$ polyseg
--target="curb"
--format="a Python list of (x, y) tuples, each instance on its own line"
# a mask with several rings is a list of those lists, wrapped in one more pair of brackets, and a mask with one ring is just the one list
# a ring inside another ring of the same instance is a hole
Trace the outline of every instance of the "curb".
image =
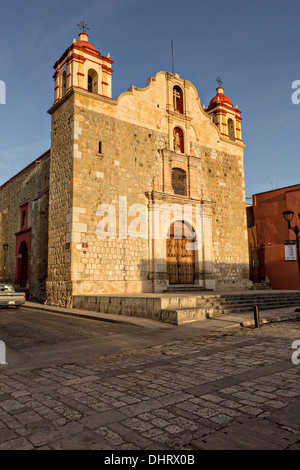
[(140, 326), (133, 322), (116, 319), (114, 318), (101, 316), (101, 312), (87, 313), (83, 313), (87, 311), (83, 311), (82, 313), (76, 311), (70, 312), (72, 311), (65, 311), (59, 310), (54, 307), (48, 307), (43, 305), (27, 305), (25, 304), (21, 307), (26, 308), (33, 310), (41, 310), (52, 313), (60, 314), (68, 316), (88, 319), (113, 323), (122, 324), (126, 324), (130, 323), (136, 326)]
[[(155, 320), (142, 317), (135, 317), (109, 314), (98, 312), (74, 309), (69, 310), (58, 307), (39, 304), (29, 305), (25, 303), (22, 307), (24, 308), (43, 311), (51, 313), (60, 314), (67, 316), (79, 318), (100, 321), (124, 325), (128, 325), (128, 324), (142, 328), (150, 328), (154, 326), (149, 323), (155, 322), (155, 326), (160, 327), (162, 326), (167, 328), (167, 326), (178, 328), (177, 326)], [(286, 315), (270, 318), (260, 318), (260, 325), (292, 320), (300, 318), (300, 313), (293, 313), (295, 314)], [(239, 328), (250, 328), (255, 327), (255, 320), (244, 321), (240, 321), (237, 319), (236, 323), (227, 326), (223, 326), (222, 330), (225, 330)], [(300, 312), (300, 308), (296, 308), (295, 312)], [(140, 324), (144, 322), (149, 324)], [(214, 319), (214, 316), (209, 319)]]
[[(299, 314), (295, 314), (287, 315), (279, 317), (276, 317), (268, 319), (261, 319), (260, 322), (261, 325), (266, 324), (285, 321), (292, 320), (294, 320), (300, 318), (300, 312)], [(255, 326), (255, 322), (253, 321), (245, 321), (247, 322), (242, 322), (239, 324), (243, 327), (250, 327)], [(300, 309), (294, 311), (300, 311)]]
[(156, 320), (149, 318), (129, 316), (113, 314), (103, 313), (95, 311), (91, 311), (75, 309), (64, 309), (61, 307), (49, 306), (42, 304), (27, 305), (25, 303), (22, 307), (33, 310), (46, 311), (44, 312), (59, 314), (67, 316), (97, 321), (101, 321), (105, 322), (126, 325), (130, 325), (142, 328), (155, 329), (160, 327), (165, 329), (173, 327), (174, 328), (176, 326), (166, 323), (160, 322)]

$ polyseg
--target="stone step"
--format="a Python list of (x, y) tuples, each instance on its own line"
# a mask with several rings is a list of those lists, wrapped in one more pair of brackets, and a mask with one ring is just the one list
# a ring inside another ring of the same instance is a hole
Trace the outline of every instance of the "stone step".
[(250, 289), (253, 290), (271, 290), (271, 287), (264, 281), (263, 281), (259, 283), (253, 283), (253, 284)]
[(208, 290), (199, 286), (191, 285), (182, 285), (184, 286), (180, 286), (168, 287), (166, 292), (168, 293), (177, 292), (175, 293), (186, 292), (196, 292), (194, 293), (200, 292)]
[[(249, 312), (253, 311), (253, 306), (249, 306), (239, 307), (232, 306), (227, 308), (219, 307), (206, 307), (206, 310), (211, 311), (218, 313), (221, 312), (221, 314), (226, 313), (238, 313)], [(298, 307), (300, 305), (299, 303), (291, 304), (281, 303), (283, 304), (272, 305), (274, 304), (268, 304), (260, 305), (259, 308), (261, 310), (274, 310), (278, 308)]]
[[(215, 309), (211, 308), (213, 309), (206, 309), (209, 310), (209, 316), (212, 317), (220, 316), (228, 314), (232, 314), (247, 313), (253, 312), (253, 307), (252, 309), (246, 308), (243, 309), (239, 308), (226, 309), (222, 310)], [(259, 310), (261, 311), (270, 310), (274, 310), (274, 306), (266, 305), (267, 306), (260, 307)], [(286, 308), (291, 307), (291, 305), (287, 305), (283, 304), (285, 305), (280, 305), (275, 308), (281, 309), (279, 308)]]
[(252, 290), (270, 290), (272, 289), (268, 286), (259, 286), (253, 287), (253, 286), (249, 289)]
[[(214, 315), (230, 313), (240, 313), (253, 312), (253, 305), (249, 305), (251, 306), (236, 306), (226, 307), (216, 306), (208, 308), (208, 310), (214, 314)], [(283, 302), (281, 303), (274, 304), (272, 303), (268, 303), (262, 304), (258, 306), (260, 310), (274, 310), (280, 308), (296, 307), (300, 305), (300, 303), (299, 302), (295, 303), (287, 303)]]
[(293, 292), (289, 293), (289, 292), (276, 293), (272, 290), (267, 292), (262, 293), (262, 292), (257, 293), (231, 294), (209, 294), (202, 296), (207, 298), (211, 297), (226, 298), (242, 298), (265, 297), (269, 298), (270, 297), (300, 297), (300, 292)]
[[(228, 314), (233, 314), (253, 312), (253, 304), (247, 305), (241, 305), (237, 306), (233, 302), (232, 305), (225, 307), (221, 305), (213, 305), (205, 304), (194, 307), (184, 307), (166, 308), (161, 310), (161, 314), (160, 321), (170, 323), (176, 325), (180, 325), (196, 321), (200, 321), (209, 318), (216, 317)], [(300, 300), (297, 302), (283, 302), (285, 301), (277, 302), (266, 302), (259, 306), (260, 310), (270, 310), (276, 308), (283, 308), (293, 306), (300, 305)]]
[(262, 306), (266, 304), (276, 306), (280, 304), (291, 305), (295, 305), (300, 303), (300, 299), (283, 299), (273, 300), (267, 301), (269, 300), (265, 299), (261, 301), (236, 302), (229, 302), (225, 303), (221, 302), (196, 302), (196, 306), (198, 307), (209, 308), (213, 307), (217, 308), (218, 307), (231, 308), (232, 306), (237, 307), (241, 307), (241, 308), (245, 307), (249, 308), (254, 305)]
[(248, 295), (243, 296), (239, 296), (223, 297), (207, 296), (205, 297), (201, 295), (197, 297), (204, 299), (202, 300), (213, 300), (234, 301), (244, 300), (261, 299), (279, 299), (283, 298), (288, 299), (300, 299), (300, 295), (280, 295), (266, 294), (264, 295), (260, 295), (246, 296)]
[(262, 305), (266, 303), (275, 305), (282, 302), (287, 303), (294, 304), (300, 302), (300, 298), (291, 298), (293, 299), (285, 298), (280, 298), (276, 299), (252, 299), (233, 301), (234, 300), (228, 301), (224, 301), (216, 299), (217, 300), (204, 301), (201, 299), (196, 299), (196, 305), (200, 307), (201, 306), (218, 306), (218, 305), (226, 307), (231, 305), (240, 306)]
[(300, 293), (278, 293), (270, 292), (270, 293), (248, 294), (233, 294), (235, 295), (221, 294), (223, 295), (217, 294), (199, 295), (198, 298), (200, 298), (208, 300), (216, 300), (214, 299), (223, 300), (235, 300), (233, 301), (249, 299), (251, 300), (254, 299), (261, 299), (284, 298), (295, 298), (300, 299)]
[(246, 298), (242, 296), (231, 296), (225, 299), (219, 296), (185, 295), (174, 294), (172, 297), (163, 297), (161, 300), (161, 309), (171, 310), (179, 308), (186, 308), (227, 309), (246, 308), (245, 312), (252, 310), (254, 305), (258, 305), (260, 307), (267, 304), (269, 308), (276, 308), (282, 306), (286, 307), (292, 305), (300, 305), (300, 295), (294, 296), (289, 295), (285, 296), (280, 295), (274, 296), (270, 296), (266, 295), (261, 297), (254, 297)]
[(206, 319), (208, 314), (206, 309), (196, 308), (177, 308), (175, 309), (162, 309), (161, 312), (160, 321), (173, 324), (178, 326), (183, 324)]

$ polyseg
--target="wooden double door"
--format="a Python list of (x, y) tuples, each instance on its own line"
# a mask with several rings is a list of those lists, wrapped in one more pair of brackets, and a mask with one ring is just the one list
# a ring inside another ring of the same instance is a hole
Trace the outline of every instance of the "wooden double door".
[(191, 249), (186, 249), (187, 245), (193, 243), (192, 233), (183, 221), (172, 223), (170, 230), (170, 236), (167, 240), (167, 270), (169, 278), (169, 284), (193, 284), (195, 279), (195, 251)]

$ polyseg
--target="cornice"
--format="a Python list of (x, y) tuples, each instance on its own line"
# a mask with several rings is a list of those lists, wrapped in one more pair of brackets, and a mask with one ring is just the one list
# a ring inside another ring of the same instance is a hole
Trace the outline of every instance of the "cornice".
[(73, 86), (66, 92), (66, 94), (55, 103), (52, 106), (47, 112), (51, 115), (64, 103), (72, 96), (78, 94), (95, 100), (100, 101), (114, 105), (117, 105), (117, 103), (114, 99), (101, 95), (97, 95), (80, 88)]

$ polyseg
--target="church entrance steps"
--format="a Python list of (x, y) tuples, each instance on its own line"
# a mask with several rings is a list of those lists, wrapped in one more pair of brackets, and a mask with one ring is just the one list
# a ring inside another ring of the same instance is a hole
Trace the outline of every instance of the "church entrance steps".
[(258, 302), (253, 299), (247, 302), (240, 301), (235, 304), (234, 300), (225, 304), (216, 300), (213, 302), (208, 302), (198, 303), (198, 308), (180, 308), (172, 310), (166, 309), (162, 309), (161, 321), (165, 321), (179, 325), (190, 322), (202, 320), (206, 318), (213, 318), (228, 314), (228, 315), (252, 312), (254, 305), (258, 305), (261, 310), (270, 310), (294, 306), (298, 306), (300, 303), (300, 295), (298, 299), (282, 300), (278, 299), (275, 301), (271, 302), (267, 299), (261, 300)]
[(272, 288), (268, 285), (267, 285), (266, 281), (262, 281), (259, 283), (253, 283), (252, 287), (251, 285), (251, 290), (269, 290)]
[(246, 294), (241, 296), (237, 295), (226, 295), (216, 298), (198, 299), (197, 306), (205, 306), (209, 311), (210, 309), (209, 315), (214, 317), (219, 315), (226, 314), (241, 313), (253, 311), (253, 306), (256, 305), (262, 310), (266, 310), (293, 306), (297, 306), (300, 302), (300, 292), (280, 293), (271, 293), (261, 294)]
[(166, 292), (169, 293), (188, 292), (193, 292), (198, 293), (196, 292), (206, 291), (206, 289), (199, 286), (192, 284), (190, 285), (187, 284), (183, 285), (174, 285), (169, 286)]
[(199, 294), (188, 292), (153, 294), (80, 295), (73, 297), (73, 308), (88, 310), (104, 313), (141, 317), (178, 325), (206, 319), (223, 315), (253, 312), (253, 306), (256, 305), (262, 310), (275, 310), (280, 308), (293, 307), (300, 307), (300, 291), (271, 291), (263, 292), (245, 291), (241, 293), (203, 293)]

